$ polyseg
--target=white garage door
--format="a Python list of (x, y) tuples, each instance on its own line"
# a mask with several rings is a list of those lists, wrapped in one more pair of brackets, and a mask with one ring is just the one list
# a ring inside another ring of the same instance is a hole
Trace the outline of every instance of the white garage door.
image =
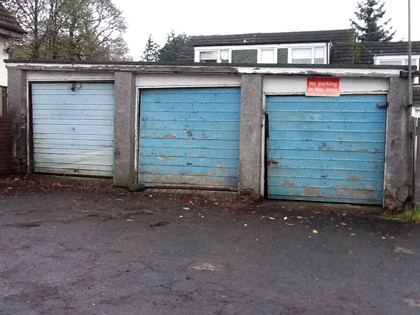
[(32, 114), (33, 148), (34, 172), (42, 173), (112, 177), (113, 171), (114, 151), (113, 147), (114, 135), (114, 85), (110, 83), (37, 83), (31, 85), (32, 93)]

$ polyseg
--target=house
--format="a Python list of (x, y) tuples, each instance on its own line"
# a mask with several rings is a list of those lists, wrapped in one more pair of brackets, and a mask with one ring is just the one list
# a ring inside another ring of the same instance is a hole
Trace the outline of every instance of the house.
[(259, 33), (228, 35), (194, 36), (189, 37), (178, 60), (180, 62), (221, 63), (246, 64), (283, 64), (334, 64), (349, 65), (354, 64), (354, 52), (356, 35), (354, 29), (346, 29), (344, 30), (316, 31), (298, 32), (268, 33)]
[[(356, 63), (382, 65), (408, 65), (408, 42), (398, 41), (400, 42), (364, 42), (358, 43), (358, 51), (356, 54)], [(420, 50), (420, 41), (412, 41), (412, 65), (417, 67), (419, 70)]]
[(10, 121), (3, 117), (6, 112), (7, 100), (7, 70), (3, 60), (9, 58), (10, 45), (9, 42), (11, 38), (21, 38), (24, 32), (8, 11), (0, 4), (0, 175), (10, 174), (11, 170), (12, 154), (11, 137), (12, 139), (11, 130), (11, 125)]
[(0, 99), (0, 117), (6, 111), (7, 95), (6, 88), (8, 84), (7, 81), (7, 70), (5, 65), (4, 60), (9, 58), (10, 49), (10, 39), (19, 38), (23, 36), (24, 32), (17, 22), (7, 10), (0, 3), (0, 90), (1, 94)]
[[(258, 33), (225, 35), (191, 36), (186, 43), (178, 61), (184, 63), (192, 62), (207, 63), (260, 64), (322, 64), (341, 65), (364, 64), (387, 65), (408, 65), (408, 43), (403, 41), (395, 42), (356, 42), (356, 35), (353, 29), (338, 30), (271, 33)], [(420, 70), (420, 42), (414, 41), (412, 45), (412, 64)], [(418, 77), (413, 83), (419, 84)]]
[[(262, 33), (198, 36), (189, 37), (178, 60), (179, 62), (220, 63), (247, 64), (251, 65), (260, 64), (299, 64), (340, 65), (344, 66), (356, 64), (375, 65), (387, 65), (408, 66), (408, 43), (403, 41), (395, 42), (356, 42), (356, 34), (353, 28), (342, 30), (311, 31), (303, 32)], [(412, 43), (412, 65), (420, 71), (420, 42), (416, 41)], [(414, 105), (420, 105), (420, 90), (418, 74), (414, 79)]]

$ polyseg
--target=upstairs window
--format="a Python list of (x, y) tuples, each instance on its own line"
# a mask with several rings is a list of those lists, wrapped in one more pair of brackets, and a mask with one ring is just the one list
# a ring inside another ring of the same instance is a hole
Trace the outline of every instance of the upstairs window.
[(289, 59), (289, 63), (294, 64), (326, 64), (326, 51), (325, 47), (301, 47), (293, 48), (293, 47), (288, 50), (292, 52), (291, 53)]
[[(408, 65), (408, 56), (406, 55), (399, 55), (401, 56), (396, 55), (394, 56), (375, 56), (374, 59), (374, 64), (379, 65)], [(412, 65), (417, 67), (418, 70), (419, 68), (419, 62), (420, 56), (418, 55), (413, 55), (412, 58)]]
[(228, 63), (229, 61), (229, 50), (205, 50), (199, 52), (199, 58), (200, 62), (207, 63)]
[(260, 54), (259, 63), (264, 63), (268, 64), (272, 63), (276, 63), (276, 58), (275, 53), (276, 53), (275, 49), (260, 49)]
[(291, 63), (294, 64), (311, 64), (312, 62), (312, 49), (310, 48), (292, 48), (291, 51), (292, 52), (291, 57)]
[[(408, 56), (406, 55), (395, 55), (393, 56), (375, 56), (374, 59), (374, 64), (377, 65), (390, 65), (403, 66), (407, 66), (408, 64)], [(419, 70), (420, 68), (420, 55), (413, 55), (412, 58), (412, 66), (416, 66), (416, 69)], [(419, 84), (419, 78), (415, 76), (413, 83), (415, 84)]]

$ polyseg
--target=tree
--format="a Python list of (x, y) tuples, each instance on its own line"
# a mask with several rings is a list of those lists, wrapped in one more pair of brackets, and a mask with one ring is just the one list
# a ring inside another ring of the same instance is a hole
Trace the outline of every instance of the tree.
[(14, 16), (26, 33), (23, 39), (14, 43), (13, 48), (12, 58), (39, 59), (95, 60), (125, 60), (128, 48), (122, 37), (127, 27), (121, 11), (113, 4), (112, 0), (6, 0), (3, 4)]
[(150, 35), (146, 44), (146, 46), (142, 56), (141, 55), (141, 60), (143, 61), (150, 62), (154, 62), (158, 61), (159, 55), (159, 46), (156, 42), (152, 37), (152, 35)]
[(350, 19), (352, 27), (354, 27), (356, 31), (357, 37), (359, 41), (391, 41), (394, 35), (396, 31), (392, 32), (392, 26), (388, 29), (384, 28), (390, 23), (391, 19), (388, 20), (381, 25), (380, 26), (379, 22), (384, 16), (386, 12), (384, 9), (384, 3), (380, 3), (380, 0), (367, 0), (363, 2), (358, 2), (357, 9), (354, 13), (356, 15), (358, 22)]
[(183, 33), (178, 35), (177, 36), (173, 30), (172, 30), (170, 34), (167, 35), (167, 41), (165, 45), (159, 50), (159, 61), (167, 61), (172, 62), (177, 60), (182, 51), (182, 49), (184, 45), (187, 40), (187, 36)]

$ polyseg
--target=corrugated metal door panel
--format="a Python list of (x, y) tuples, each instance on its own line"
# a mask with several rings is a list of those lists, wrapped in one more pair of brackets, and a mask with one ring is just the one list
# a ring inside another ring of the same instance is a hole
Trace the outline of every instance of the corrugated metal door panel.
[(224, 189), (236, 190), (238, 183), (240, 104), (240, 89), (234, 88), (204, 88), (200, 89), (171, 89), (143, 90), (141, 94), (139, 174), (139, 181), (147, 186), (167, 186)]
[(114, 85), (110, 83), (53, 83), (49, 84), (32, 84), (33, 130), (34, 171), (40, 173), (113, 177), (113, 171), (114, 151), (113, 147), (114, 135), (114, 112), (115, 108)]
[(282, 97), (267, 97), (267, 111), (269, 119), (269, 128), (267, 174), (268, 198), (281, 199), (370, 204), (383, 204), (383, 180), (385, 148), (385, 132), (386, 110), (378, 108), (376, 104), (386, 102), (386, 96), (344, 96), (336, 98)]

